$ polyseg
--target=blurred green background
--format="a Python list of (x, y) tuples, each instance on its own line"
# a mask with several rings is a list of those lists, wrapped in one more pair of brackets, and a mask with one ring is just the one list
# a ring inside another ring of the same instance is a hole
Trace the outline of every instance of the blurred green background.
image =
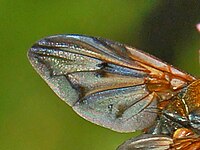
[(200, 1), (181, 1), (177, 0), (173, 1), (151, 0), (98, 0), (94, 1), (90, 0), (84, 1), (56, 0), (31, 0), (27, 1), (23, 0), (0, 0), (0, 86), (0, 150), (80, 150), (86, 150), (90, 149), (99, 150), (110, 150), (114, 149), (120, 144), (127, 139), (140, 133), (139, 132), (127, 134), (118, 133), (98, 126), (84, 120), (74, 113), (71, 108), (61, 101), (50, 89), (46, 84), (33, 69), (29, 63), (26, 55), (27, 51), (34, 42), (48, 35), (70, 33), (76, 33), (103, 37), (124, 43), (146, 51), (196, 76), (200, 76), (198, 48), (200, 50), (200, 37), (195, 28), (195, 24), (200, 22)]

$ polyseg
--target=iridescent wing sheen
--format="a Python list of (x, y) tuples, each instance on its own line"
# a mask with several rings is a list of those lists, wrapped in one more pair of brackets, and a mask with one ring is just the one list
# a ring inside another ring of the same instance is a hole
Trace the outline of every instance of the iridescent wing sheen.
[(43, 39), (35, 43), (28, 52), (28, 58), (35, 69), (61, 99), (71, 106), (82, 117), (92, 122), (119, 132), (129, 132), (146, 128), (153, 124), (157, 114), (157, 106), (159, 102), (170, 98), (182, 88), (195, 79), (194, 77), (182, 72), (150, 55), (123, 44), (122, 44), (101, 38), (90, 37), (81, 35), (55, 35)]

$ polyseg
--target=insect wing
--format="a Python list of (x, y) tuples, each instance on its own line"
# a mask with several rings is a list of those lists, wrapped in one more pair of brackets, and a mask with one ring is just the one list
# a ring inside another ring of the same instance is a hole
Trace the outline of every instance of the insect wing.
[[(153, 124), (157, 114), (157, 103), (166, 97), (171, 92), (171, 96), (179, 89), (195, 79), (195, 78), (176, 69), (162, 62), (156, 58), (130, 47), (120, 43), (98, 38), (79, 35), (57, 35), (45, 38), (35, 43), (28, 52), (28, 56), (31, 63), (35, 69), (61, 99), (71, 106), (82, 117), (92, 122), (119, 132), (129, 132), (146, 128)], [(158, 96), (158, 92), (162, 93), (162, 97)]]
[(200, 139), (197, 135), (196, 137), (194, 136), (181, 138), (177, 138), (177, 139), (162, 135), (142, 134), (144, 135), (137, 136), (139, 137), (132, 138), (126, 141), (116, 149), (119, 150), (150, 150), (148, 149), (155, 150), (199, 150), (200, 148)]
[(170, 137), (158, 135), (144, 134), (142, 135), (132, 139), (128, 140), (117, 148), (117, 150), (150, 150), (148, 149), (155, 150), (169, 150), (170, 146), (173, 142), (173, 141)]

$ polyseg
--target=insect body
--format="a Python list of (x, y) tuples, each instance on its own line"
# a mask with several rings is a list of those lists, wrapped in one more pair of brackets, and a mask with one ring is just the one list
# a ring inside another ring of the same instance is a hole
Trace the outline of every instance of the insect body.
[(69, 105), (82, 117), (94, 123), (119, 132), (132, 132), (136, 130), (143, 130), (144, 134), (138, 137), (128, 140), (117, 149), (128, 149), (132, 150), (136, 149), (154, 149), (158, 150), (171, 149), (200, 149), (200, 139), (198, 135), (200, 131), (200, 81), (194, 77), (177, 69), (170, 65), (148, 54), (123, 44), (100, 38), (91, 37), (80, 35), (55, 35), (43, 39), (35, 43), (30, 49), (28, 53), (28, 57), (31, 63), (36, 70), (58, 96)]

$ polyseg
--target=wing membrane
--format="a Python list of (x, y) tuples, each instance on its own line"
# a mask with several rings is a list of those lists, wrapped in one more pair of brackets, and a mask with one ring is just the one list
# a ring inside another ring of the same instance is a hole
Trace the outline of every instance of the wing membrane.
[(148, 149), (157, 150), (199, 150), (200, 148), (200, 138), (197, 136), (193, 136), (181, 138), (173, 139), (170, 137), (162, 135), (154, 135), (148, 134), (144, 134), (134, 138), (132, 138), (126, 141), (116, 149), (119, 150), (150, 150)]
[[(135, 49), (119, 43), (103, 39), (78, 35), (57, 35), (42, 39), (33, 45), (28, 54), (29, 59), (34, 68), (49, 85), (59, 97), (72, 107), (79, 115), (92, 122), (111, 129), (122, 132), (128, 132), (145, 128), (153, 124), (156, 117), (155, 107), (157, 109), (157, 103), (171, 96), (179, 90), (179, 89), (195, 79), (195, 78), (176, 69), (168, 65), (149, 55)], [(162, 92), (162, 97), (158, 95)], [(150, 110), (154, 107), (154, 111)]]
[(165, 136), (157, 135), (144, 134), (135, 138), (130, 139), (126, 141), (116, 149), (119, 150), (150, 150), (148, 149), (155, 150), (170, 150), (170, 145), (173, 144), (173, 140), (169, 137)]

